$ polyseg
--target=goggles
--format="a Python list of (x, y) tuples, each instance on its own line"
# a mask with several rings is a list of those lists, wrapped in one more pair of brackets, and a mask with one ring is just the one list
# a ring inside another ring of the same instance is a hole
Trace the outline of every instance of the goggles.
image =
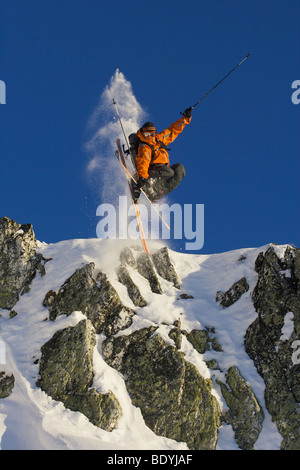
[(146, 138), (150, 136), (154, 136), (156, 135), (156, 131), (144, 131), (143, 134)]

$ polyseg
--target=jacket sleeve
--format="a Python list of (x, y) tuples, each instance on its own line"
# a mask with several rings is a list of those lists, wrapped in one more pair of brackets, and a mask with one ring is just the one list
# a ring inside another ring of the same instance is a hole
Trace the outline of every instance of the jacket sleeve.
[(151, 162), (151, 156), (152, 152), (150, 147), (147, 145), (140, 144), (136, 158), (136, 163), (138, 172), (138, 176), (141, 177), (148, 178), (149, 174), (148, 172), (149, 166)]
[(157, 135), (156, 138), (161, 141), (166, 145), (167, 145), (173, 142), (183, 130), (186, 125), (190, 123), (192, 118), (188, 118), (184, 116), (182, 116), (182, 117), (172, 124), (166, 129)]

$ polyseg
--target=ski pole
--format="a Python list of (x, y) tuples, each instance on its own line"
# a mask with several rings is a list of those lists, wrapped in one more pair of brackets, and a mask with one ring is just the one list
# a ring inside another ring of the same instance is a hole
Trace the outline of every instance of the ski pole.
[(129, 148), (130, 148), (128, 140), (125, 132), (123, 126), (121, 118), (118, 111), (117, 104), (114, 98), (113, 99), (113, 103), (115, 107), (119, 122), (125, 139), (126, 144), (129, 150)]
[(113, 103), (115, 107), (118, 118), (123, 134), (128, 150), (131, 156), (132, 163), (135, 168), (135, 164), (132, 157), (130, 150), (130, 146), (124, 129), (120, 115), (118, 110), (117, 103), (113, 97)]
[(204, 98), (205, 98), (222, 82), (236, 69), (253, 53), (251, 51), (250, 53), (246, 55), (242, 61), (241, 61), (226, 75), (212, 88), (190, 108), (194, 109)]

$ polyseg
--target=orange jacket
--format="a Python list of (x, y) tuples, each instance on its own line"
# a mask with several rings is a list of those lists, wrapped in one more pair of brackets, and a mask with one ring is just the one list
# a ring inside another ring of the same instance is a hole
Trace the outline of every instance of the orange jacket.
[[(191, 118), (183, 116), (163, 131), (159, 133), (154, 137), (150, 136), (146, 139), (140, 130), (136, 133), (141, 140), (136, 158), (138, 174), (141, 177), (148, 178), (149, 174), (148, 172), (150, 164), (165, 164), (169, 166), (169, 156), (167, 150), (161, 147), (160, 141), (166, 146), (173, 142), (183, 130), (186, 124), (190, 124)], [(154, 153), (152, 157), (152, 150), (147, 143), (153, 147)]]

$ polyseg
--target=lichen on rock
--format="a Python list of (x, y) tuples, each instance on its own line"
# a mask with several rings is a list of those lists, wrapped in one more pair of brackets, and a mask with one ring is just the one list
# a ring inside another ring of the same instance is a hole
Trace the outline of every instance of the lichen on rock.
[(170, 282), (178, 289), (180, 289), (180, 284), (178, 276), (172, 263), (170, 257), (167, 247), (163, 247), (151, 256), (155, 267), (159, 275), (164, 279)]
[(82, 320), (74, 327), (70, 327), (57, 331), (51, 339), (41, 348), (40, 375), (37, 385), (55, 400), (63, 402), (66, 407), (74, 411), (79, 411), (85, 415), (95, 425), (109, 431), (114, 429), (121, 415), (121, 408), (118, 401), (112, 392), (105, 394), (100, 394), (96, 389), (92, 388), (93, 378), (93, 352), (96, 341), (96, 334), (91, 322), (88, 320)]
[(177, 320), (173, 323), (174, 327), (170, 330), (169, 334), (168, 334), (170, 338), (174, 341), (175, 346), (178, 350), (181, 349), (182, 339), (181, 323), (180, 319), (178, 320)]
[(20, 224), (6, 217), (0, 218), (0, 308), (11, 310), (14, 305), (18, 302), (20, 296), (30, 290), (30, 284), (36, 275), (38, 270), (42, 276), (45, 272), (44, 263), (47, 261), (42, 255), (37, 253), (38, 246), (33, 229), (31, 224)]
[(137, 269), (140, 274), (148, 280), (152, 292), (153, 292), (157, 294), (162, 294), (162, 290), (157, 274), (156, 274), (152, 259), (150, 257), (147, 253), (143, 253), (138, 256), (137, 261)]
[(119, 282), (120, 282), (126, 287), (128, 294), (129, 297), (132, 301), (134, 305), (139, 307), (143, 307), (147, 305), (147, 303), (143, 296), (142, 296), (140, 291), (138, 287), (133, 281), (125, 265), (121, 264), (117, 270), (117, 274)]
[(209, 345), (210, 339), (208, 333), (206, 330), (198, 330), (194, 329), (188, 333), (186, 334), (187, 338), (193, 346), (198, 353), (202, 354), (206, 352), (206, 351), (210, 350), (210, 343)]
[(217, 337), (212, 335), (215, 331), (214, 327), (213, 329), (200, 330), (194, 329), (187, 333), (186, 332), (186, 336), (189, 341), (193, 346), (195, 350), (201, 354), (203, 354), (207, 351), (212, 349), (219, 352), (223, 351), (222, 346), (221, 346)]
[(103, 355), (107, 363), (123, 374), (129, 394), (134, 405), (140, 407), (142, 414), (147, 425), (157, 434), (180, 441), (185, 441), (190, 449), (214, 449), (217, 439), (217, 430), (220, 425), (220, 410), (216, 399), (211, 393), (212, 383), (201, 376), (195, 366), (185, 360), (183, 354), (174, 347), (166, 344), (156, 330), (156, 326), (139, 330), (128, 336), (122, 336), (107, 338), (103, 343)]
[(14, 375), (12, 374), (6, 374), (5, 371), (0, 371), (0, 399), (7, 398), (11, 394), (14, 387), (15, 381)]
[(80, 311), (90, 319), (98, 334), (103, 332), (107, 335), (115, 334), (122, 329), (124, 329), (131, 325), (134, 312), (132, 309), (123, 305), (118, 294), (104, 273), (98, 272), (95, 281), (94, 276), (95, 263), (89, 263), (81, 268), (77, 269), (73, 275), (68, 278), (57, 292), (49, 291), (44, 298), (43, 305), (49, 308), (49, 315), (51, 320), (55, 320), (58, 315), (69, 315), (74, 311)]
[[(260, 253), (254, 266), (258, 274), (258, 280), (252, 295), (253, 303), (258, 315), (255, 321), (248, 327), (245, 337), (245, 350), (253, 360), (258, 372), (262, 377), (266, 385), (265, 392), (265, 400), (267, 409), (276, 423), (279, 431), (283, 437), (281, 448), (287, 450), (300, 449), (300, 438), (299, 389), (298, 384), (300, 369), (300, 364), (293, 364), (293, 353), (292, 344), (300, 339), (300, 277), (299, 273), (300, 253), (299, 249), (287, 246), (283, 257), (279, 258), (273, 246), (264, 253)], [(294, 318), (294, 329), (289, 339), (281, 342), (282, 329), (287, 312), (293, 312)]]
[(244, 450), (251, 450), (253, 447), (262, 429), (262, 425), (264, 418), (264, 413), (248, 382), (243, 378), (239, 370), (236, 366), (233, 366), (228, 369), (226, 376), (226, 384), (225, 384), (218, 380), (217, 381), (221, 388), (222, 394), (229, 408), (224, 417), (227, 423), (232, 425), (235, 433), (235, 438), (240, 448)]
[(230, 307), (232, 305), (240, 299), (243, 294), (249, 290), (249, 286), (245, 276), (238, 281), (233, 284), (225, 293), (218, 291), (216, 295), (216, 301), (224, 308)]

